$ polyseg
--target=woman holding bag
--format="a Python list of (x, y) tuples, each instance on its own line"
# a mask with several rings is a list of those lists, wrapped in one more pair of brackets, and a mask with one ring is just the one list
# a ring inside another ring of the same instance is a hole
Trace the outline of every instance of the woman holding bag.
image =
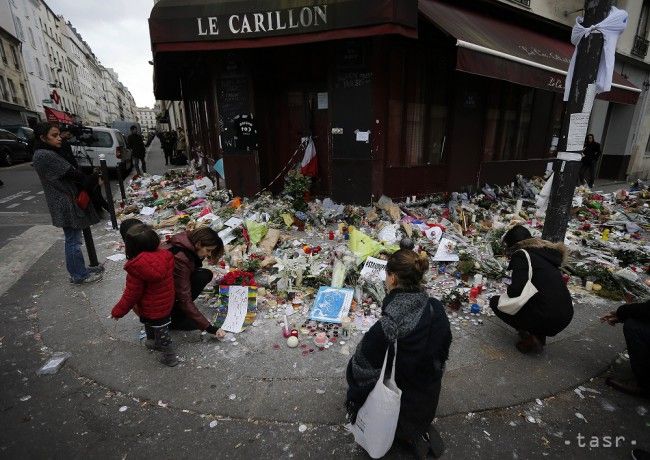
[(99, 218), (90, 202), (88, 192), (98, 186), (99, 178), (95, 175), (86, 175), (77, 169), (57, 153), (62, 141), (58, 125), (51, 123), (42, 123), (36, 127), (35, 151), (32, 163), (42, 184), (46, 201), (51, 215), (53, 226), (62, 228), (65, 236), (65, 253), (66, 267), (69, 273), (71, 282), (75, 284), (89, 283), (101, 279), (101, 273), (95, 272), (86, 266), (81, 249), (82, 230), (99, 222)]
[(573, 308), (571, 295), (562, 277), (560, 267), (564, 264), (567, 253), (566, 247), (561, 243), (553, 243), (533, 237), (525, 227), (517, 224), (505, 234), (503, 240), (510, 258), (509, 270), (512, 270), (512, 281), (505, 295), (493, 297), (490, 301), (490, 306), (498, 317), (518, 331), (521, 339), (516, 345), (517, 349), (524, 354), (541, 352), (546, 343), (546, 337), (556, 335), (569, 325), (573, 316)]
[(424, 273), (428, 270), (428, 259), (426, 254), (418, 254), (402, 245), (401, 249), (389, 257), (386, 269), (387, 273), (386, 284), (389, 293), (384, 301), (381, 319), (364, 335), (347, 367), (347, 379), (349, 387), (347, 394), (347, 408), (350, 419), (354, 425), (358, 413), (378, 381), (386, 360), (385, 372), (388, 376), (393, 365), (395, 341), (397, 346), (395, 382), (401, 393), (401, 399), (395, 437), (409, 444), (420, 458), (425, 458), (429, 450), (439, 457), (444, 449), (441, 438), (431, 423), (435, 417), (441, 386), (441, 381), (451, 342), (451, 333), (447, 316), (441, 303), (424, 292), (421, 286)]

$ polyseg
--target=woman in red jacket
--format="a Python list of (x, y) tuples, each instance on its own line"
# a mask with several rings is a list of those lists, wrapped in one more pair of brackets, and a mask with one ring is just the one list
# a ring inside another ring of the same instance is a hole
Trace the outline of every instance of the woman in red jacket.
[(173, 274), (174, 270), (174, 257), (169, 251), (159, 248), (160, 240), (156, 232), (149, 226), (142, 224), (137, 224), (128, 230), (125, 236), (125, 251), (128, 260), (123, 268), (127, 273), (125, 290), (121, 298), (112, 310), (111, 315), (115, 320), (124, 317), (132, 308), (144, 324), (148, 340), (148, 347), (162, 351), (161, 363), (171, 367), (176, 366), (178, 362), (172, 343), (169, 331), (170, 317), (175, 297)]

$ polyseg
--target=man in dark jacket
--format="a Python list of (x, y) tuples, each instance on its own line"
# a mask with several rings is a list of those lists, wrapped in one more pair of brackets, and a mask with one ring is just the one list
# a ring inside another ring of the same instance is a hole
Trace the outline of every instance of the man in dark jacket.
[[(146, 173), (146, 164), (145, 159), (146, 153), (146, 149), (143, 138), (138, 132), (137, 126), (133, 125), (130, 129), (131, 134), (127, 137), (127, 144), (132, 153), (137, 174)], [(142, 169), (140, 169), (140, 161), (142, 164)]]
[(611, 378), (607, 378), (607, 384), (618, 390), (636, 396), (650, 397), (650, 300), (642, 303), (622, 305), (616, 310), (602, 317), (601, 321), (613, 326), (619, 323), (623, 323), (623, 330), (628, 350), (631, 368), (636, 378), (636, 382), (627, 382)]
[(584, 145), (583, 154), (581, 162), (581, 167), (579, 175), (580, 181), (580, 186), (586, 182), (589, 187), (593, 189), (595, 178), (595, 171), (598, 160), (601, 154), (601, 147), (599, 143), (595, 142), (593, 134), (588, 134)]

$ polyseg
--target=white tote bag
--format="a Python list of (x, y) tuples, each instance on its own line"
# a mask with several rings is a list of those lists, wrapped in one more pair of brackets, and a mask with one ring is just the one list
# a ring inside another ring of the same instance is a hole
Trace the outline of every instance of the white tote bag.
[(528, 280), (521, 293), (519, 296), (511, 298), (505, 293), (500, 296), (498, 304), (498, 309), (506, 314), (515, 315), (538, 291), (532, 282), (532, 267), (530, 257), (527, 251), (522, 249), (521, 251), (525, 254), (528, 264)]
[(400, 403), (402, 391), (395, 384), (395, 368), (397, 349), (397, 341), (395, 341), (395, 355), (393, 360), (391, 376), (385, 380), (385, 373), (389, 348), (387, 349), (380, 376), (374, 388), (358, 412), (355, 424), (346, 426), (354, 435), (355, 441), (366, 450), (370, 457), (375, 459), (383, 457), (391, 447), (393, 443), (397, 426), (400, 410)]

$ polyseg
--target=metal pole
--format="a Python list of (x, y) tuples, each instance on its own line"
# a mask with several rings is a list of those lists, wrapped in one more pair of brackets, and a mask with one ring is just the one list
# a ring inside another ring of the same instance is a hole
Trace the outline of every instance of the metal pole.
[[(591, 111), (592, 100), (585, 106), (585, 101), (589, 93), (591, 99), (595, 87), (591, 86), (595, 83), (603, 47), (603, 37), (601, 33), (591, 33), (580, 41), (568, 100), (565, 111), (562, 130), (558, 145), (558, 156), (553, 165), (554, 176), (542, 237), (547, 240), (555, 242), (563, 242), (565, 237), (570, 214), (571, 205), (578, 179), (581, 163), (581, 156), (584, 139), (569, 139), (570, 126), (574, 132), (580, 132), (577, 128), (580, 124), (587, 125)], [(585, 0), (585, 12), (583, 26), (587, 27), (600, 22), (608, 16), (613, 0)]]
[(117, 168), (117, 172), (118, 180), (122, 201), (126, 201), (126, 195), (124, 186), (123, 175), (123, 162), (120, 160), (118, 163)]
[(106, 197), (109, 207), (109, 212), (111, 219), (113, 229), (117, 230), (118, 226), (115, 212), (114, 203), (111, 187), (110, 185), (109, 174), (105, 157), (102, 153), (100, 156), (100, 164), (102, 177), (104, 181), (104, 185)]
[(94, 244), (92, 233), (90, 227), (82, 229), (89, 260), (89, 267), (95, 267), (99, 266), (96, 250)]

